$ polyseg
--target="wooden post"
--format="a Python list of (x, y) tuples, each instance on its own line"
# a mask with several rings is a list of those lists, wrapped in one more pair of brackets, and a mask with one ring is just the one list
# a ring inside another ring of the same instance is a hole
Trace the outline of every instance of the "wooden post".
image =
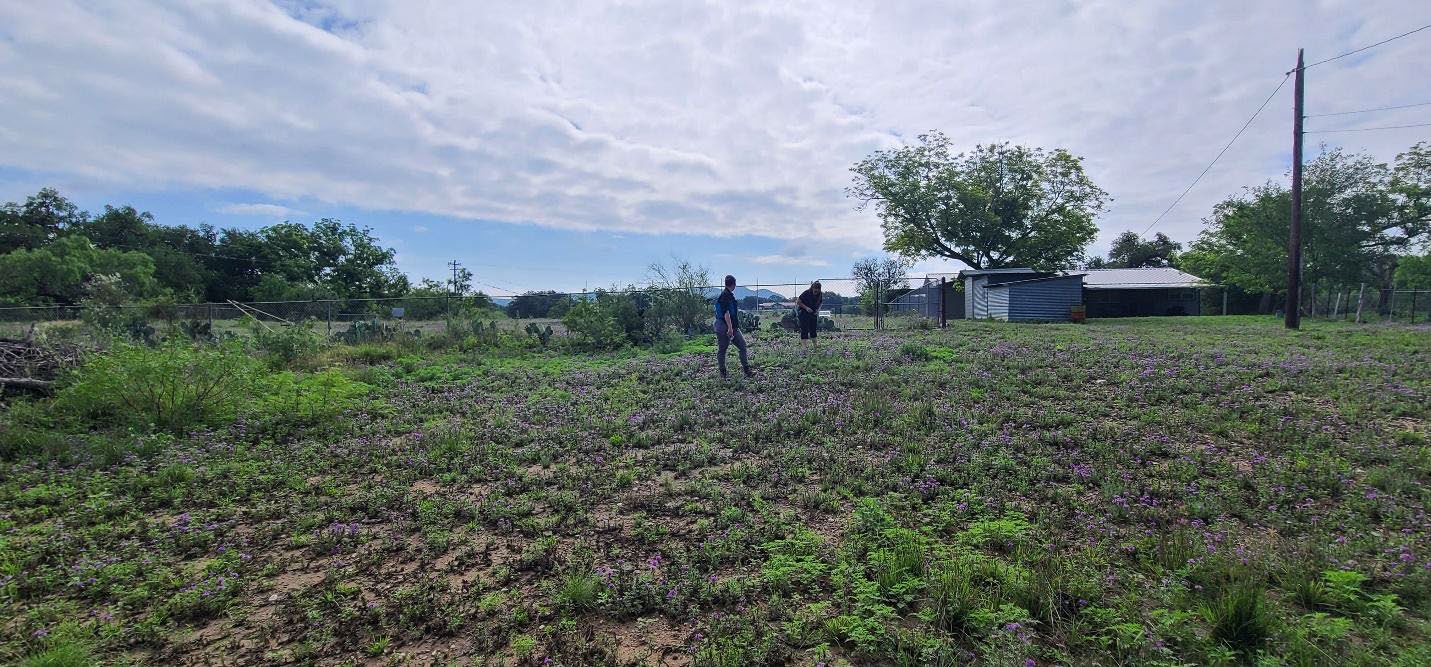
[(1304, 72), (1303, 49), (1298, 49), (1294, 86), (1294, 115), (1292, 161), (1291, 216), (1288, 251), (1287, 286), (1288, 297), (1284, 325), (1287, 329), (1298, 329), (1300, 325), (1299, 295), (1300, 289), (1301, 257), (1303, 117), (1304, 83)]
[(1412, 298), (1410, 316), (1410, 323), (1413, 324), (1415, 323), (1416, 308), (1418, 291), (1412, 291)]
[(946, 278), (941, 276), (939, 286), (939, 296), (940, 328), (947, 328), (947, 303)]
[(1336, 320), (1340, 311), (1341, 301), (1341, 293), (1338, 289), (1335, 302), (1331, 309), (1331, 318)]
[(1228, 287), (1224, 286), (1222, 293), (1222, 315), (1225, 316), (1228, 314)]
[(1364, 303), (1365, 285), (1363, 282), (1360, 286), (1358, 296), (1358, 304), (1356, 314), (1355, 323), (1359, 324), (1362, 323), (1362, 316)]

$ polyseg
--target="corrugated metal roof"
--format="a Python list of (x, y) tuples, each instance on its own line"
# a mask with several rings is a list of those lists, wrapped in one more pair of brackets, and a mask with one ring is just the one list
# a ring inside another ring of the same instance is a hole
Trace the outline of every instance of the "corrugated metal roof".
[(975, 276), (999, 274), (1036, 273), (1041, 273), (1030, 268), (1004, 268), (1000, 269), (991, 269), (977, 270), (969, 269), (959, 271), (957, 275), (961, 278)]
[(1084, 275), (1080, 273), (1071, 273), (1063, 275), (1050, 276), (988, 285), (987, 288), (990, 289), (1021, 285), (1029, 283), (1056, 280), (1061, 280), (1075, 278)]
[(1145, 289), (1205, 287), (1210, 285), (1198, 277), (1173, 268), (1122, 268), (1118, 269), (1089, 269), (1084, 271), (1084, 286), (1089, 289)]

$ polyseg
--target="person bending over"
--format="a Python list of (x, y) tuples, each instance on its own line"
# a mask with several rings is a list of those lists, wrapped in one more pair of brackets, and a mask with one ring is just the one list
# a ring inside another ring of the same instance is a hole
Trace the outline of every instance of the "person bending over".
[(819, 312), (823, 299), (822, 289), (820, 282), (814, 281), (809, 288), (799, 295), (797, 302), (797, 314), (800, 333), (803, 348), (808, 339), (811, 348), (817, 348), (816, 341), (817, 337)]

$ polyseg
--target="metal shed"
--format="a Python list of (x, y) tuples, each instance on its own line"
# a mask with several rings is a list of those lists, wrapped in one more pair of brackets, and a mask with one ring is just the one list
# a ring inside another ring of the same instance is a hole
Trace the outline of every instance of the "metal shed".
[(1189, 315), (1199, 315), (1201, 310), (1199, 289), (1210, 286), (1200, 278), (1173, 268), (1088, 269), (1083, 280), (1088, 317), (1111, 317)]
[(1054, 276), (1056, 274), (1025, 268), (1004, 268), (1006, 269), (967, 270), (959, 272), (958, 277), (965, 281), (964, 308), (964, 317), (971, 319), (984, 319), (991, 316), (988, 310), (989, 296), (987, 289), (991, 286), (1007, 283)]
[(987, 317), (1004, 321), (1071, 321), (1071, 307), (1083, 303), (1083, 274), (1034, 278), (986, 286), (987, 302)]

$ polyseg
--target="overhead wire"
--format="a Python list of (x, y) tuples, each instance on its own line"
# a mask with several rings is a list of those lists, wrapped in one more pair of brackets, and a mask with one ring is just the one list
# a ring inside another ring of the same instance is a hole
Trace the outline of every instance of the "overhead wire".
[(1370, 108), (1346, 111), (1328, 113), (1304, 115), (1303, 118), (1314, 118), (1336, 116), (1383, 111), (1411, 108), (1431, 105), (1431, 102), (1422, 102), (1420, 103)]
[[(1409, 31), (1381, 41), (1347, 52), (1309, 64), (1302, 66), (1303, 70), (1353, 55), (1385, 44), (1408, 36), (1427, 29), (1431, 28), (1431, 24), (1427, 24)], [(1287, 73), (1290, 74), (1295, 71), (1295, 69)]]
[(1172, 211), (1221, 158), (1255, 120), (1286, 83), (1292, 73), (1287, 73), (1263, 102), (1219, 152), (1216, 156), (1175, 200), (1153, 221), (1141, 232), (1140, 236), (1145, 235)]
[(1326, 130), (1307, 130), (1303, 133), (1310, 134), (1337, 133), (1401, 129), (1423, 127), (1431, 126), (1431, 122), (1424, 123), (1401, 125), (1384, 126), (1364, 128), (1357, 128)]

